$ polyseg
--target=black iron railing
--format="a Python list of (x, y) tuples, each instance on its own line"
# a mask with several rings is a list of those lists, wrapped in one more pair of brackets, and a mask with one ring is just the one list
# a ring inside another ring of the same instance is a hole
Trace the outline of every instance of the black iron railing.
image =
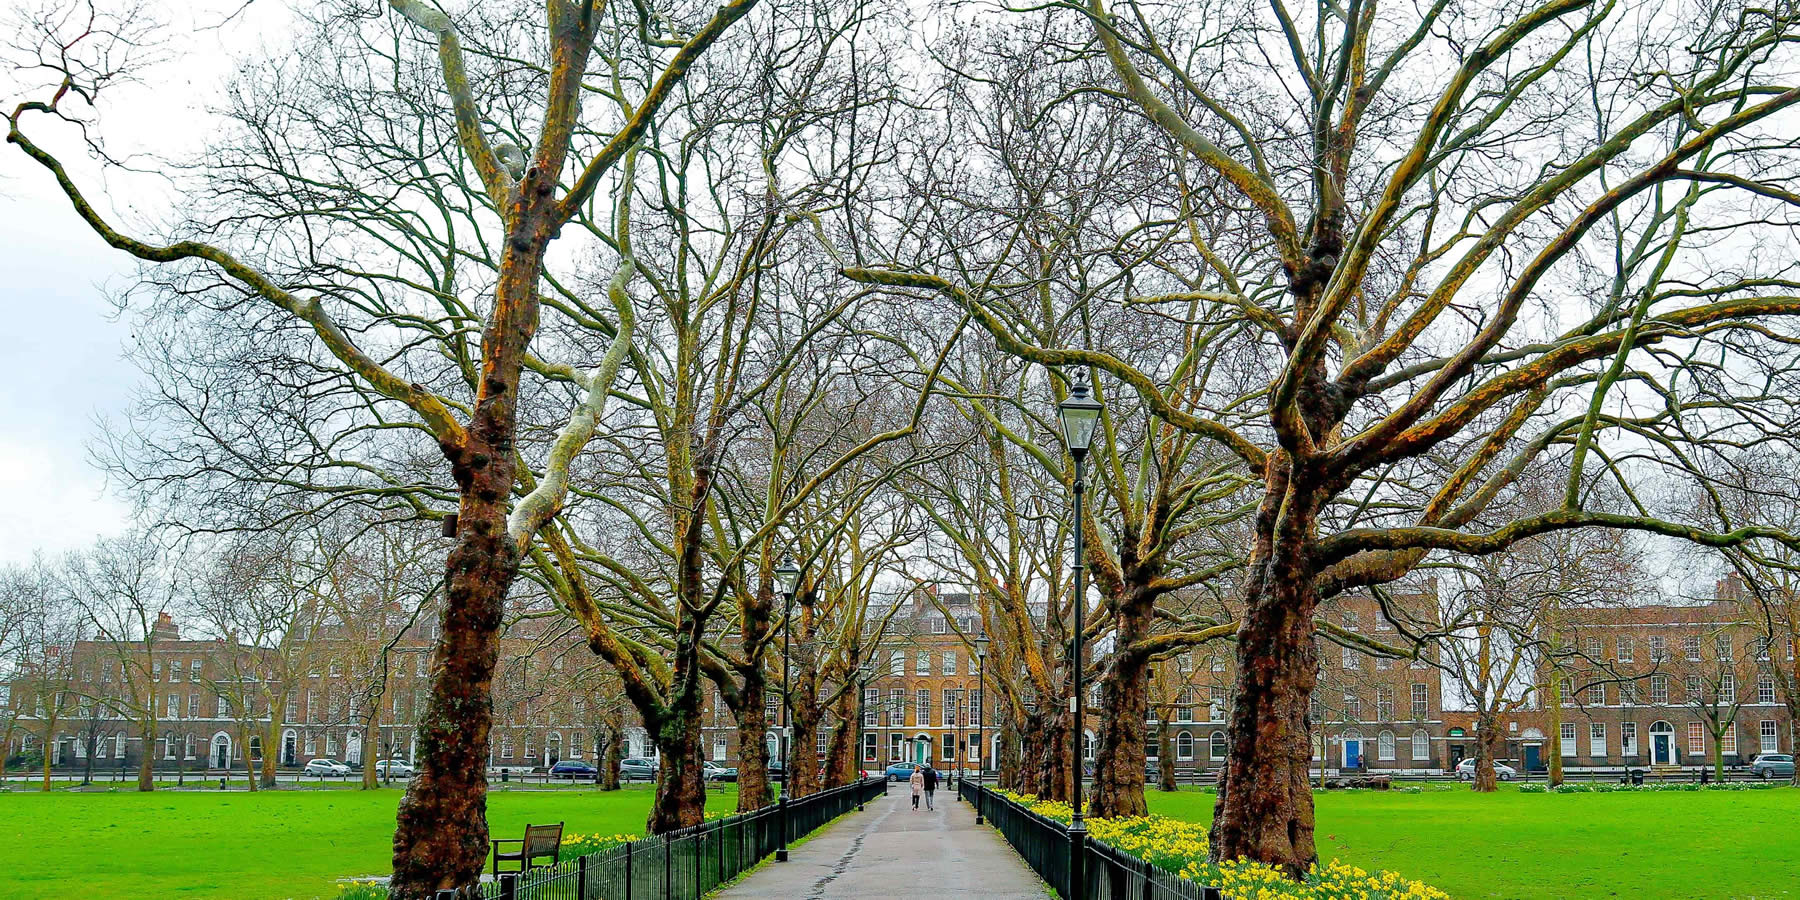
[[(760, 862), (778, 847), (792, 842), (887, 790), (886, 778), (870, 779), (681, 830), (653, 836), (521, 874), (507, 873), (480, 886), (480, 897), (489, 900), (696, 900)], [(454, 892), (442, 891), (439, 898), (455, 897)]]
[[(1040, 815), (988, 789), (965, 781), (959, 787), (960, 798), (976, 806), (981, 815), (1004, 836), (1031, 868), (1065, 900), (1223, 900), (1219, 889), (1195, 883), (1088, 836), (1076, 847), (1064, 823)], [(1075, 853), (1083, 853), (1084, 884), (1075, 892), (1069, 882), (1070, 864)]]

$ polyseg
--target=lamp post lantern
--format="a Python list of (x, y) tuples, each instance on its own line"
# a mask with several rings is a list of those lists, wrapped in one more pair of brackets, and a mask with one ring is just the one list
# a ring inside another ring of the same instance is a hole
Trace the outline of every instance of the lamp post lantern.
[(783, 729), (779, 732), (782, 761), (780, 793), (778, 803), (781, 823), (779, 845), (775, 855), (776, 861), (785, 863), (789, 855), (786, 845), (788, 826), (786, 808), (790, 797), (791, 729), (792, 714), (791, 707), (790, 657), (791, 639), (791, 607), (801, 573), (789, 555), (773, 573), (784, 595), (782, 692), (783, 700)]
[(985, 662), (987, 657), (988, 639), (984, 633), (976, 637), (975, 641), (978, 666), (978, 684), (974, 702), (971, 706), (971, 711), (974, 717), (977, 733), (975, 763), (977, 786), (977, 825), (983, 824), (984, 805), (981, 790), (984, 786), (984, 772), (987, 762), (987, 747), (985, 743)]
[(1068, 832), (1070, 843), (1070, 900), (1086, 900), (1085, 855), (1086, 828), (1083, 820), (1082, 785), (1084, 751), (1085, 692), (1083, 654), (1085, 579), (1083, 504), (1085, 485), (1085, 458), (1103, 408), (1102, 402), (1092, 396), (1085, 375), (1078, 375), (1067, 398), (1057, 406), (1066, 444), (1073, 460), (1073, 521), (1074, 541), (1073, 580), (1073, 624), (1070, 652), (1073, 692), (1071, 703), (1074, 719), (1071, 738), (1073, 744), (1071, 793), (1072, 817)]

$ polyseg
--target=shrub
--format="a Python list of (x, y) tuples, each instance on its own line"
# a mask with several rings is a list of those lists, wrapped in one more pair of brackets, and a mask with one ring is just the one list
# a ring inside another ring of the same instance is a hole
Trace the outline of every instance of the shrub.
[(387, 884), (373, 881), (358, 881), (342, 885), (335, 900), (386, 900), (389, 894)]
[[(1607, 782), (1566, 782), (1548, 790), (1562, 794), (1629, 792), (1670, 792), (1767, 790), (1779, 786), (1775, 783), (1753, 782), (1698, 783), (1694, 782), (1656, 783), (1640, 785), (1622, 784)], [(1545, 793), (1547, 789), (1540, 785), (1522, 785), (1520, 793)]]
[[(1217, 864), (1208, 862), (1207, 830), (1198, 824), (1156, 815), (1115, 819), (1087, 819), (1087, 825), (1093, 838), (1190, 880), (1220, 888), (1227, 900), (1323, 900), (1354, 897), (1360, 900), (1449, 900), (1446, 893), (1391, 872), (1373, 873), (1335, 861), (1315, 865), (1304, 881), (1295, 883), (1274, 867), (1243, 859)], [(1072, 806), (1065, 802), (1038, 801), (1034, 796), (1013, 794), (1003, 790), (998, 792), (1042, 816), (1066, 823), (1071, 819)]]

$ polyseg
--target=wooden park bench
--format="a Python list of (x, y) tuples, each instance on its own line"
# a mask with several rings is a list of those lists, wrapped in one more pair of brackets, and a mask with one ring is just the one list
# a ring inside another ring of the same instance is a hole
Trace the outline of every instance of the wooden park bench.
[[(515, 861), (519, 863), (519, 872), (524, 873), (534, 866), (534, 860), (546, 857), (550, 859), (549, 865), (554, 865), (559, 855), (563, 822), (552, 825), (526, 825), (524, 839), (495, 839), (491, 841), (493, 848), (493, 874), (498, 877), (500, 861)], [(517, 852), (505, 853), (501, 852), (501, 844), (512, 843), (521, 845)]]

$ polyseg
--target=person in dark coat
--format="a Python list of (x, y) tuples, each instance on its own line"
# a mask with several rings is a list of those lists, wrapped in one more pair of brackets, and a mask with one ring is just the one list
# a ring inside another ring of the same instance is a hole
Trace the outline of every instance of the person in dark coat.
[(924, 793), (927, 809), (933, 809), (934, 794), (938, 784), (939, 777), (934, 768), (926, 767), (924, 771)]

